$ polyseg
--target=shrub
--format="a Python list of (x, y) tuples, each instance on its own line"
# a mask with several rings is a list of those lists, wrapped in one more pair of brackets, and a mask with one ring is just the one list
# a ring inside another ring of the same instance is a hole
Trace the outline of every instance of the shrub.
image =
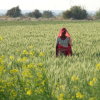
[(84, 8), (83, 10), (80, 6), (73, 6), (71, 9), (64, 12), (63, 13), (63, 18), (68, 18), (79, 19), (83, 19), (87, 18), (87, 12)]
[(95, 19), (100, 19), (100, 8), (96, 13), (95, 17), (97, 18)]
[(43, 13), (43, 17), (48, 18), (50, 18), (54, 16), (52, 12), (53, 11), (44, 11)]
[(19, 7), (19, 6), (15, 7), (14, 7), (7, 11), (6, 15), (12, 17), (19, 17), (23, 14), (21, 14), (21, 11)]
[(42, 16), (42, 15), (39, 10), (36, 9), (35, 11), (29, 13), (28, 15), (29, 17), (33, 17), (38, 18)]

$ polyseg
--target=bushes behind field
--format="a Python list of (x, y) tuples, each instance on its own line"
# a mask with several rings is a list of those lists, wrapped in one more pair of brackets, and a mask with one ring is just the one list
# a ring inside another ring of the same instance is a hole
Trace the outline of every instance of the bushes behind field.
[(15, 7), (14, 7), (8, 10), (6, 14), (6, 16), (13, 17), (13, 18), (18, 17), (24, 16), (28, 17), (39, 18), (41, 17), (46, 18), (50, 18), (54, 17), (53, 12), (52, 11), (48, 11), (48, 10), (43, 11), (43, 13), (42, 13), (37, 9), (36, 9), (33, 11), (26, 14), (22, 14), (21, 12), (21, 8), (20, 10), (19, 6)]
[(79, 6), (74, 6), (69, 10), (65, 10), (67, 11), (63, 12), (63, 18), (65, 18), (66, 20), (66, 18), (79, 19), (86, 19), (88, 14), (87, 15), (87, 11), (84, 9), (83, 9)]
[(5, 15), (9, 17), (16, 18), (14, 17), (18, 17), (27, 18), (25, 17), (30, 18), (37, 18), (35, 19), (42, 18), (43, 19), (48, 18), (52, 18), (56, 19), (54, 18), (59, 19), (59, 18), (62, 19), (80, 19), (78, 20), (82, 19), (86, 19), (91, 20), (96, 19), (100, 19), (100, 10), (99, 10), (93, 15), (89, 15), (87, 11), (79, 6), (74, 6), (72, 7), (68, 10), (64, 11), (58, 15), (55, 15), (54, 12), (48, 10), (44, 10), (42, 13), (40, 10), (36, 9), (34, 11), (23, 14), (22, 13), (21, 8), (20, 10), (19, 6), (15, 7), (12, 7), (14, 8), (9, 9)]
[(100, 8), (96, 13), (95, 15), (96, 19), (100, 19)]
[(19, 6), (15, 7), (14, 7), (8, 10), (6, 14), (6, 16), (15, 17), (19, 17), (23, 14), (21, 14), (21, 10), (20, 10)]

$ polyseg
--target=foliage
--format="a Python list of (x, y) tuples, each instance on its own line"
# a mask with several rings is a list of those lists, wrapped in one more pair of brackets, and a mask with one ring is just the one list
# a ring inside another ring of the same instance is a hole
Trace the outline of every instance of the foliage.
[(63, 13), (63, 17), (66, 18), (70, 18), (79, 19), (83, 19), (87, 18), (87, 14), (86, 10), (83, 9), (79, 6), (73, 6), (71, 9), (64, 12)]
[[(99, 100), (100, 94), (100, 44), (100, 40), (98, 34), (100, 30), (99, 25), (100, 27), (100, 21), (0, 21), (0, 100)], [(66, 57), (62, 56), (57, 58), (55, 56), (55, 44), (58, 32), (62, 26), (68, 27), (67, 28), (72, 37), (73, 43), (73, 56), (71, 57)]]
[(7, 11), (6, 15), (12, 17), (20, 17), (21, 15), (21, 11), (19, 7), (19, 6), (15, 7), (14, 7)]
[(44, 11), (42, 16), (45, 18), (50, 18), (54, 16), (52, 12), (53, 11)]
[(95, 17), (97, 18), (95, 19), (100, 19), (100, 8), (96, 13)]
[(42, 16), (42, 15), (39, 10), (36, 9), (35, 11), (29, 13), (28, 15), (29, 17), (33, 17), (38, 18)]
[(65, 18), (71, 18), (72, 16), (72, 12), (70, 10), (66, 10), (68, 11), (63, 12), (63, 18), (67, 19)]

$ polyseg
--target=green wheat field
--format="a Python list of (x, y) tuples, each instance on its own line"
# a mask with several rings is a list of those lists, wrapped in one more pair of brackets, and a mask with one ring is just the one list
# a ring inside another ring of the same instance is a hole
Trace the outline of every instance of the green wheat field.
[[(0, 100), (100, 100), (100, 21), (0, 21)], [(73, 48), (73, 56), (71, 57), (59, 56), (61, 57), (56, 57), (55, 54), (56, 39), (59, 32), (62, 27), (66, 27), (71, 35), (73, 44), (72, 50)]]

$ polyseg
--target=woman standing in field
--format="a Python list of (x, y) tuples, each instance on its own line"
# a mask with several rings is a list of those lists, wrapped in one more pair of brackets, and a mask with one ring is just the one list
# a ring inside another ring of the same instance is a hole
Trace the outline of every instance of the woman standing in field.
[(58, 35), (56, 45), (56, 56), (63, 54), (63, 55), (67, 56), (71, 56), (72, 54), (72, 41), (70, 35), (67, 30), (66, 28), (62, 28), (59, 34)]

